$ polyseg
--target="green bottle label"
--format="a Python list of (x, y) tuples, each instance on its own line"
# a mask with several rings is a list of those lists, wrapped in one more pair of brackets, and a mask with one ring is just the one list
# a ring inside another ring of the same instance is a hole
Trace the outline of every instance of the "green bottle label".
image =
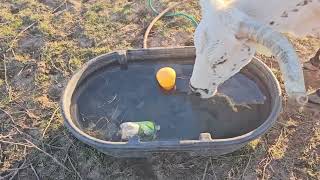
[(155, 139), (157, 130), (157, 128), (154, 122), (150, 121), (143, 121), (139, 122), (134, 122), (139, 125), (139, 136), (142, 138), (148, 139), (150, 140)]

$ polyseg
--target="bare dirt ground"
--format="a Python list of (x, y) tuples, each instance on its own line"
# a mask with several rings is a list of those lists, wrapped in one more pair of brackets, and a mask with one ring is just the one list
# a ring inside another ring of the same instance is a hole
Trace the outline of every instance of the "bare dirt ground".
[[(119, 49), (142, 48), (143, 34), (155, 15), (147, 8), (145, 0), (137, 0), (0, 0), (0, 136), (0, 179), (158, 179), (320, 179), (320, 106), (309, 104), (302, 113), (286, 108), (276, 124), (267, 134), (237, 152), (219, 157), (190, 157), (184, 154), (176, 154), (156, 155), (150, 159), (118, 159), (100, 153), (75, 139), (64, 127), (58, 104), (61, 92), (68, 79), (81, 65), (97, 55)], [(179, 18), (164, 18), (156, 24), (150, 35), (149, 46), (170, 46), (189, 45), (193, 44), (192, 34), (194, 29), (189, 21)], [(302, 39), (290, 37), (296, 48), (301, 60), (305, 65), (306, 84), (309, 90), (320, 88), (320, 70), (310, 65), (309, 60), (320, 46), (320, 39), (310, 37)], [(196, 1), (177, 8), (194, 15), (200, 20), (198, 6)], [(260, 57), (271, 67), (282, 83), (281, 77), (276, 64), (271, 58)], [(168, 1), (162, 1), (155, 6), (160, 9), (168, 5)]]

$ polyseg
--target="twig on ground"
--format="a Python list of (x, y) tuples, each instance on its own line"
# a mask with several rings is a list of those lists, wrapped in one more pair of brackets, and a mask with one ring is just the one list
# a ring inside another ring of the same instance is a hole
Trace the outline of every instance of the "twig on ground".
[(30, 166), (34, 173), (37, 179), (37, 180), (41, 180), (40, 179), (35, 169), (31, 163)]
[(38, 22), (34, 22), (28, 26), (17, 34), (12, 41), (11, 40), (10, 47), (4, 52), (7, 52), (11, 50), (13, 46), (13, 45), (20, 35), (21, 35), (26, 31), (36, 24)]
[(249, 157), (249, 159), (245, 168), (241, 177), (241, 179), (244, 179), (244, 177), (246, 173), (248, 167), (251, 161), (252, 155)]
[(203, 172), (202, 180), (204, 180), (206, 176), (209, 162), (209, 160), (208, 160), (205, 167), (204, 174)]
[(49, 157), (56, 163), (61, 166), (61, 167), (69, 172), (71, 172), (71, 170), (69, 169), (54, 157), (45, 151), (40, 148), (36, 145), (30, 141), (26, 139), (24, 140), (27, 141), (31, 146), (32, 144), (32, 147), (40, 151)]
[(62, 131), (63, 135), (68, 139), (70, 146), (69, 148), (72, 146), (76, 148), (78, 147), (74, 144), (74, 141), (70, 138), (66, 132), (67, 131)]
[(8, 93), (9, 101), (12, 101), (12, 95), (11, 88), (8, 82), (7, 72), (6, 63), (6, 58), (5, 54), (3, 54), (3, 58), (4, 72), (4, 76), (6, 87)]
[(269, 165), (271, 161), (272, 160), (268, 157), (266, 161), (266, 164), (264, 165), (263, 172), (262, 179), (265, 179), (265, 172), (268, 165)]
[(17, 168), (15, 172), (13, 174), (9, 179), (10, 180), (14, 179), (14, 178), (17, 174), (19, 171), (20, 169), (21, 171), (20, 167), (23, 167), (26, 161), (26, 159), (24, 159), (24, 162), (18, 167), (20, 168)]
[(71, 166), (76, 174), (80, 179), (81, 180), (82, 180), (82, 177), (81, 177), (79, 172), (77, 171), (72, 162), (70, 157), (69, 156), (68, 154), (67, 158)]
[(65, 149), (62, 147), (60, 147), (45, 143), (44, 142), (39, 140), (39, 139), (34, 138), (30, 135), (27, 133), (20, 130), (17, 126), (11, 125), (12, 127), (16, 129), (19, 134), (20, 132), (20, 134), (25, 136), (34, 141), (41, 143), (43, 145), (54, 148), (61, 149)]
[(16, 55), (14, 50), (12, 48), (11, 51), (13, 55), (14, 58), (16, 58)]
[(16, 173), (14, 172), (10, 172), (12, 173), (9, 173), (3, 176), (0, 176), (0, 180), (7, 180), (8, 178), (8, 177), (12, 176), (13, 173)]
[(58, 111), (59, 109), (59, 107), (57, 107), (53, 113), (50, 119), (50, 120), (47, 125), (43, 132), (42, 136), (42, 140), (43, 139), (47, 130), (51, 124), (52, 120), (53, 122), (54, 117)]
[(64, 1), (59, 5), (52, 11), (52, 14), (55, 14), (59, 8), (66, 4), (67, 3), (66, 0)]
[(62, 74), (63, 74), (64, 76), (65, 72), (59, 68), (55, 65), (53, 60), (50, 60), (51, 66), (61, 73)]
[(65, 148), (66, 153), (64, 158), (63, 161), (65, 165), (67, 160), (68, 160), (69, 154), (68, 156), (69, 152), (69, 151), (72, 145), (71, 144), (66, 147), (68, 148)]
[(13, 168), (5, 169), (8, 171), (14, 171), (24, 169), (28, 167), (29, 165), (30, 167), (30, 164), (26, 164), (28, 165), (17, 167), (19, 168)]
[(17, 130), (17, 132), (21, 134), (22, 135), (24, 135), (33, 140), (37, 140), (36, 141), (38, 140), (34, 138), (30, 135), (22, 131), (17, 127), (19, 126), (14, 125), (10, 125)]
[(0, 111), (4, 112), (10, 119), (13, 124), (16, 125), (16, 124), (14, 120), (14, 119), (11, 114), (4, 110), (0, 108)]
[(216, 180), (217, 180), (217, 178), (216, 174), (214, 170), (212, 159), (210, 156), (210, 158), (211, 168), (214, 176)]
[[(11, 132), (6, 135), (1, 135), (0, 133), (0, 139), (4, 139), (9, 138), (10, 140), (12, 136), (16, 134), (12, 134)], [(0, 149), (1, 151), (1, 146)]]
[(4, 140), (0, 140), (1, 143), (11, 144), (16, 145), (27, 147), (33, 147), (33, 146), (26, 144), (17, 142), (13, 142)]

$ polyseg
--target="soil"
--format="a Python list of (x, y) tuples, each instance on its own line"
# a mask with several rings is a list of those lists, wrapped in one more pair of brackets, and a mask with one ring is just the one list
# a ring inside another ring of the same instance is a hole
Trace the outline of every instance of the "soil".
[[(79, 141), (67, 131), (64, 126), (59, 107), (60, 95), (67, 81), (75, 71), (92, 58), (98, 55), (120, 49), (141, 48), (145, 29), (155, 16), (147, 7), (144, 0), (85, 0), (81, 1), (71, 0), (1, 0), (0, 7), (0, 144), (0, 179), (188, 179), (320, 179), (320, 106), (310, 103), (300, 112), (294, 109), (287, 108), (284, 100), (284, 111), (273, 128), (265, 135), (240, 150), (228, 155), (217, 157), (191, 157), (185, 153), (158, 154), (149, 159), (120, 159), (105, 155)], [(194, 28), (190, 22), (179, 17), (163, 19), (156, 24), (150, 35), (149, 46), (171, 46), (192, 45)], [(310, 92), (320, 87), (320, 69), (309, 64), (309, 59), (313, 57), (320, 46), (320, 39), (309, 37), (301, 39), (288, 35), (295, 47), (304, 65), (304, 71), (307, 87)], [(200, 20), (198, 4), (194, 1), (181, 6), (177, 9), (194, 15)], [(270, 66), (277, 76), (283, 89), (283, 82), (275, 59), (259, 56), (263, 61)], [(169, 0), (162, 0), (155, 8), (167, 7)]]

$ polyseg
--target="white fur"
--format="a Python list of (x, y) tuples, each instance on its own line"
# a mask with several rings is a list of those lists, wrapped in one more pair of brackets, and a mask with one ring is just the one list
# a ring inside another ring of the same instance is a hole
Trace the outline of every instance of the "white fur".
[[(251, 61), (255, 52), (256, 43), (260, 43), (268, 47), (277, 58), (285, 81), (286, 89), (289, 95), (296, 96), (305, 96), (305, 89), (302, 71), (298, 58), (292, 46), (287, 39), (283, 37), (272, 29), (285, 31), (290, 28), (294, 33), (302, 35), (311, 34), (316, 35), (319, 31), (320, 22), (317, 24), (320, 18), (314, 18), (315, 13), (320, 15), (319, 9), (320, 5), (319, 0), (314, 0), (311, 2), (306, 3), (302, 0), (273, 0), (269, 1), (259, 0), (252, 1), (246, 0), (222, 1), (224, 0), (200, 0), (203, 18), (195, 32), (196, 60), (192, 76), (190, 82), (191, 87), (204, 98), (212, 97), (216, 92), (218, 86), (225, 81), (238, 72)], [(302, 32), (302, 28), (291, 29), (304, 23), (304, 20), (309, 17), (312, 23), (306, 23), (306, 28), (310, 28)], [(302, 13), (301, 18), (294, 14)]]

